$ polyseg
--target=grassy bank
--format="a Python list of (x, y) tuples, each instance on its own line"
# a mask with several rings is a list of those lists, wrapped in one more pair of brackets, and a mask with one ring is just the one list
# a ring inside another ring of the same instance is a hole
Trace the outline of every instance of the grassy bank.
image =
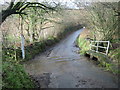
[(3, 70), (2, 75), (3, 81), (2, 82), (3, 88), (34, 88), (35, 86), (33, 82), (29, 76), (30, 75), (26, 74), (26, 71), (25, 73), (24, 69), (22, 65), (9, 62), (3, 62), (2, 67)]
[(120, 64), (120, 60), (119, 62), (120, 58), (120, 48), (119, 47), (115, 49), (111, 49), (111, 46), (109, 50), (108, 56), (105, 55), (100, 53), (96, 53), (92, 51), (90, 51), (90, 45), (89, 47), (90, 43), (90, 41), (86, 38), (90, 37), (91, 33), (90, 31), (86, 29), (86, 30), (83, 31), (77, 39), (76, 41), (78, 46), (80, 47), (80, 54), (86, 55), (90, 57), (92, 60), (96, 60), (97, 59), (98, 64), (99, 62), (98, 66), (104, 67), (104, 69), (113, 73), (114, 74), (120, 74), (120, 69), (119, 71), (118, 67)]

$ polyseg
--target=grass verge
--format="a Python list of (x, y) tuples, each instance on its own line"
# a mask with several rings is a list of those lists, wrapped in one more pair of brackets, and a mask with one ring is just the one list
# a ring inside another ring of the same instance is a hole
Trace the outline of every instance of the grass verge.
[(35, 87), (33, 82), (30, 78), (29, 75), (25, 73), (23, 66), (19, 64), (15, 64), (10, 62), (3, 62), (2, 66), (3, 70), (2, 74), (3, 80), (2, 82), (3, 88), (34, 88)]

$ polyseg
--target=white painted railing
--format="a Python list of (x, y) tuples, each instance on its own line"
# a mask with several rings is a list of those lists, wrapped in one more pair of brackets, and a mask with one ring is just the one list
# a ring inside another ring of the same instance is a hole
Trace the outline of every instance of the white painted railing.
[[(107, 55), (108, 53), (110, 42), (108, 41), (91, 41), (90, 46), (90, 50), (101, 53)], [(107, 46), (105, 47), (99, 45), (99, 43), (107, 43)], [(100, 48), (104, 48), (105, 50), (105, 54), (104, 52), (100, 52), (98, 49)], [(91, 48), (93, 47), (97, 48), (94, 50)], [(94, 44), (93, 45), (93, 43), (94, 43)]]

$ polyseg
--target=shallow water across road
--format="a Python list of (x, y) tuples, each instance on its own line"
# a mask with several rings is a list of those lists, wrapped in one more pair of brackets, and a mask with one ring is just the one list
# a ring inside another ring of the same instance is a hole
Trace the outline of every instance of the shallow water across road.
[(57, 44), (56, 45), (45, 52), (37, 56), (33, 59), (29, 61), (24, 64), (26, 71), (27, 72), (31, 75), (33, 76), (37, 76), (39, 78), (40, 75), (44, 73), (49, 73), (50, 78), (49, 79), (50, 82), (47, 85), (48, 88), (114, 88), (118, 86), (114, 77), (111, 73), (103, 71), (102, 69), (91, 62), (85, 57), (81, 55), (76, 53), (79, 49), (80, 48), (75, 47), (75, 41), (78, 36), (82, 31), (84, 29), (79, 29), (81, 30), (76, 31)]

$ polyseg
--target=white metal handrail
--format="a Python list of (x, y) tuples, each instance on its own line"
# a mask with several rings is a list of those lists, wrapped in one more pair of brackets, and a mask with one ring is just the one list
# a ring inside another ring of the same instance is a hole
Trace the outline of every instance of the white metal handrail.
[[(106, 55), (108, 54), (109, 47), (110, 43), (109, 41), (91, 41), (90, 46), (90, 50), (97, 52), (102, 53)], [(99, 45), (99, 43), (103, 42), (101, 43), (107, 43), (107, 46), (105, 47)], [(106, 52), (105, 53), (101, 52), (98, 50), (100, 48), (104, 48)], [(91, 48), (93, 47), (97, 48), (94, 50)], [(93, 45), (93, 43), (94, 42), (97, 44)]]

